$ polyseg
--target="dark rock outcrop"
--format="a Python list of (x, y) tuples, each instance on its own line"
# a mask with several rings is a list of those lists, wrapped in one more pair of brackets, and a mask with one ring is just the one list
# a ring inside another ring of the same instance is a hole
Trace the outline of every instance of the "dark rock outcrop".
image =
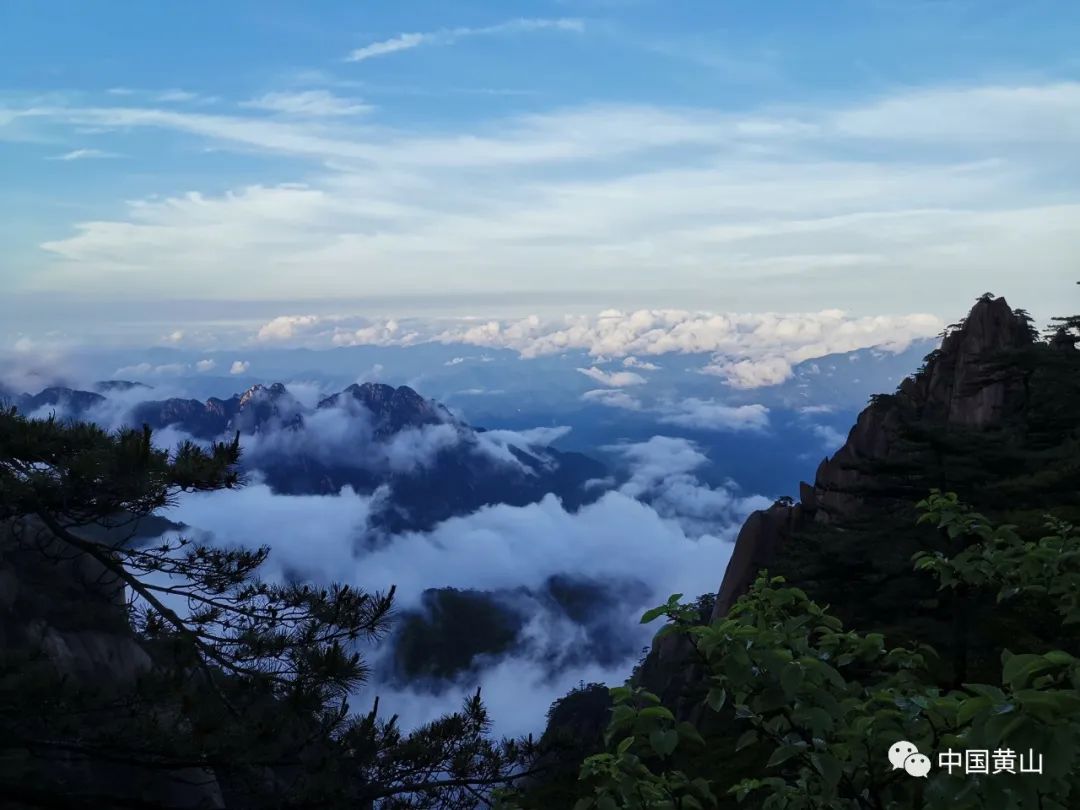
[[(148, 425), (155, 430), (172, 427), (201, 440), (230, 439), (235, 432), (260, 439), (245, 443), (243, 470), (256, 473), (277, 493), (291, 495), (336, 494), (346, 487), (367, 495), (388, 484), (393, 497), (381, 500), (369, 525), (383, 531), (425, 530), (450, 517), (467, 514), (489, 504), (524, 506), (553, 493), (571, 510), (600, 497), (602, 490), (585, 488), (585, 482), (606, 476), (605, 466), (586, 456), (538, 446), (495, 446), (482, 435), (486, 432), (462, 422), (440, 403), (423, 397), (413, 389), (369, 382), (354, 385), (321, 400), (313, 410), (299, 402), (283, 384), (255, 385), (229, 398), (148, 400), (135, 405), (123, 420), (131, 426)], [(97, 393), (50, 388), (34, 396), (23, 395), (14, 404), (27, 414), (51, 402), (62, 403), (56, 410), (65, 418), (93, 417), (87, 411), (108, 399)], [(335, 424), (328, 434), (315, 426), (320, 417), (342, 417), (321, 420)], [(117, 390), (128, 391), (127, 384), (117, 383)]]
[(1001, 352), (1023, 349), (1033, 344), (1033, 337), (1022, 318), (1013, 312), (1004, 298), (980, 298), (961, 325), (944, 338), (940, 348), (929, 355), (925, 367), (901, 383), (896, 394), (878, 398), (860, 413), (842, 448), (819, 464), (813, 485), (800, 483), (800, 501), (789, 506), (779, 505), (752, 514), (741, 529), (717, 599), (714, 617), (722, 616), (749, 586), (759, 570), (767, 566), (787, 540), (809, 521), (828, 523), (851, 518), (874, 506), (874, 474), (866, 469), (874, 463), (888, 462), (901, 444), (901, 415), (929, 424), (980, 430), (992, 429), (1025, 405), (1025, 390), (1019, 375), (988, 374), (988, 365)]
[(224, 399), (214, 397), (202, 402), (198, 400), (173, 398), (167, 400), (142, 402), (133, 409), (130, 421), (134, 424), (148, 424), (155, 430), (171, 425), (201, 439), (216, 438), (233, 431), (249, 434), (257, 433), (271, 425), (275, 427), (296, 427), (302, 424), (300, 405), (280, 382), (269, 386), (255, 385), (240, 394)]
[[(723, 617), (764, 568), (774, 572), (796, 546), (788, 546), (811, 530), (872, 523), (903, 504), (908, 508), (935, 483), (915, 492), (905, 468), (910, 426), (917, 426), (919, 430), (961, 434), (989, 435), (1026, 407), (1027, 394), (1021, 369), (996, 362), (1004, 354), (1031, 349), (1035, 338), (1021, 315), (1011, 310), (1004, 299), (984, 297), (977, 302), (966, 319), (944, 338), (940, 348), (930, 353), (923, 368), (902, 382), (895, 394), (873, 397), (870, 404), (860, 413), (842, 448), (819, 464), (813, 483), (800, 482), (798, 502), (779, 501), (768, 509), (752, 513), (741, 528), (709, 620)], [(701, 721), (700, 677), (687, 642), (679, 636), (667, 636), (654, 644), (636, 677), (638, 683), (656, 694), (681, 717), (696, 722)], [(892, 467), (897, 470), (894, 482), (882, 470)], [(861, 554), (873, 557), (875, 550), (866, 547)], [(896, 564), (905, 569), (907, 555)], [(856, 568), (867, 562), (847, 561)]]
[[(150, 653), (137, 641), (129, 625), (123, 585), (99, 563), (85, 554), (73, 554), (35, 521), (25, 520), (0, 522), (0, 668), (9, 680), (14, 672), (41, 679), (36, 688), (64, 683), (103, 697), (97, 704), (112, 707), (109, 696), (129, 689), (155, 666)], [(79, 797), (108, 796), (122, 806), (155, 806), (211, 810), (225, 806), (215, 775), (199, 768), (163, 769), (59, 749), (45, 749), (30, 757), (31, 769), (24, 781), (25, 795), (4, 796), (3, 807), (51, 806), (65, 794), (74, 802), (55, 806), (77, 806)], [(82, 722), (95, 723), (96, 709), (89, 709)], [(64, 788), (52, 795), (40, 779), (47, 779), (48, 788)], [(6, 712), (6, 720), (14, 723), (16, 712)], [(39, 779), (31, 778), (35, 768), (41, 771)], [(5, 739), (9, 749), (16, 739)]]
[(373, 420), (373, 433), (376, 438), (385, 438), (408, 427), (417, 427), (455, 421), (451, 414), (440, 404), (424, 398), (411, 388), (404, 386), (396, 388), (386, 384), (366, 382), (351, 385), (339, 393), (319, 401), (318, 408), (335, 407), (357, 403), (365, 408)]
[(68, 418), (79, 418), (93, 407), (105, 402), (105, 397), (97, 393), (56, 386), (44, 389), (35, 395), (25, 394), (14, 399), (14, 404), (21, 412), (29, 414), (48, 409), (54, 411), (60, 416)]

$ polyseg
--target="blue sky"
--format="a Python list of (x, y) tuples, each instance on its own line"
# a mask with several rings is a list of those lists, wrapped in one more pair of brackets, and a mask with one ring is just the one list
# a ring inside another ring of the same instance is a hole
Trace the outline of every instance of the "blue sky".
[(0, 137), (5, 181), (0, 186), (0, 277), (8, 293), (0, 312), (21, 333), (69, 324), (73, 312), (89, 323), (147, 315), (146, 305), (165, 306), (176, 323), (233, 310), (256, 319), (308, 313), (597, 311), (609, 306), (752, 311), (841, 309), (861, 315), (927, 312), (952, 320), (979, 293), (990, 288), (1045, 318), (1057, 312), (1075, 274), (1080, 244), (1080, 60), (1074, 52), (1080, 5), (1062, 0), (831, 0), (827, 2), (660, 2), (621, 0), (570, 2), (76, 2), (7, 2), (0, 6)]

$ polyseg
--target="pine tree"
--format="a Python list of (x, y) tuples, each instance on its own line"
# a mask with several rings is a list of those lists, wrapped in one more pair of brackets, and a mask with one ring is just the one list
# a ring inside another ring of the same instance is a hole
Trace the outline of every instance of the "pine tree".
[(49, 641), (30, 632), (5, 632), (0, 639), (0, 786), (0, 795), (25, 807), (181, 807), (135, 782), (175, 785), (191, 779), (220, 787), (229, 808), (383, 807), (468, 808), (526, 764), (532, 754), (529, 743), (490, 740), (488, 717), (478, 692), (461, 710), (408, 734), (378, 714), (378, 705), (362, 716), (351, 713), (347, 697), (369, 674), (360, 648), (386, 633), (395, 592), (369, 593), (342, 584), (325, 587), (263, 581), (258, 574), (271, 549), (218, 548), (187, 538), (146, 543), (138, 527), (185, 493), (238, 488), (239, 438), (205, 448), (187, 441), (171, 453), (154, 446), (149, 428), (110, 433), (92, 425), (28, 419), (11, 410), (0, 412), (0, 549), (5, 569), (27, 589), (36, 580), (54, 599), (52, 620), (95, 633), (109, 632), (145, 663), (129, 678), (73, 678), (58, 665)]

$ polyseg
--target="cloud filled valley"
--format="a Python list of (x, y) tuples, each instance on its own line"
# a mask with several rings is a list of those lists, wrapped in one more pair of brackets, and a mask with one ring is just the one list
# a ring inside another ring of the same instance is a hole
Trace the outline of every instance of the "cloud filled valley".
[[(0, 498), (0, 808), (219, 810), (591, 810), (795, 806), (954, 809), (1073, 806), (1080, 791), (1080, 701), (1080, 640), (1072, 633), (1080, 543), (1080, 316), (1072, 315), (1080, 241), (1080, 3), (895, 0), (765, 3), (562, 0), (387, 3), (98, 3), (40, 0), (0, 11), (6, 75), (0, 92)], [(945, 760), (959, 744), (1018, 753), (1016, 774), (962, 781)], [(895, 739), (921, 752), (896, 768)], [(1023, 750), (1048, 766), (1025, 771)]]
[[(396, 585), (402, 619), (433, 621), (431, 589), (456, 589), (480, 598), (487, 621), (454, 627), (453, 617), (437, 628), (475, 654), (464, 669), (436, 679), (422, 670), (404, 678), (395, 659), (395, 637), (376, 652), (374, 682), (357, 697), (365, 700), (382, 693), (382, 705), (410, 723), (423, 722), (459, 705), (461, 698), (482, 686), (500, 733), (532, 733), (551, 702), (582, 680), (619, 680), (635, 664), (652, 633), (636, 622), (642, 612), (677, 591), (693, 596), (714, 591), (728, 560), (736, 527), (750, 510), (768, 505), (769, 499), (743, 496), (701, 485), (668, 448), (654, 460), (651, 475), (670, 464), (678, 482), (640, 491), (642, 500), (622, 491), (609, 492), (573, 513), (552, 496), (526, 506), (493, 505), (439, 524), (431, 530), (382, 537), (374, 548), (364, 541), (372, 500), (347, 489), (335, 495), (285, 496), (257, 483), (240, 492), (188, 496), (166, 517), (212, 533), (218, 542), (271, 545), (270, 570), (275, 576), (346, 582), (374, 590)], [(513, 638), (502, 641), (477, 637), (502, 618), (514, 628)], [(424, 650), (423, 667), (450, 668), (438, 659), (448, 652), (435, 646)], [(567, 591), (575, 587), (582, 606), (576, 610), (569, 595), (562, 602), (551, 594), (561, 581)], [(693, 449), (683, 445), (681, 453), (693, 457)]]
[[(691, 598), (716, 593), (739, 527), (750, 512), (770, 506), (838, 445), (868, 393), (892, 387), (924, 355), (939, 319), (924, 315), (857, 318), (841, 312), (736, 314), (612, 309), (590, 316), (477, 319), (388, 319), (314, 315), (278, 317), (234, 331), (169, 333), (156, 348), (60, 346), (52, 357), (31, 344), (10, 355), (21, 362), (0, 383), (5, 397), (36, 417), (82, 418), (110, 428), (148, 423), (162, 446), (240, 436), (246, 484), (240, 491), (185, 495), (165, 515), (176, 532), (225, 546), (272, 547), (266, 575), (277, 581), (345, 582), (371, 591), (396, 587), (397, 614), (390, 636), (369, 650), (370, 680), (353, 695), (359, 709), (375, 700), (409, 726), (434, 719), (481, 688), (499, 734), (537, 733), (550, 703), (584, 682), (619, 683), (638, 662), (653, 632), (637, 622), (642, 613), (677, 592)], [(18, 394), (34, 383), (54, 383), (37, 394)]]
[(162, 515), (176, 526), (168, 532), (227, 546), (272, 547), (266, 576), (277, 581), (345, 582), (373, 591), (396, 586), (398, 617), (392, 636), (371, 651), (372, 678), (355, 698), (363, 702), (381, 694), (383, 706), (409, 723), (421, 723), (457, 706), (462, 698), (482, 686), (500, 733), (534, 733), (549, 704), (582, 680), (616, 681), (635, 665), (651, 633), (636, 621), (642, 612), (676, 591), (692, 596), (713, 592), (726, 565), (737, 528), (750, 511), (768, 506), (773, 499), (744, 491), (733, 480), (707, 480), (712, 461), (706, 449), (692, 438), (656, 434), (642, 440), (622, 440), (596, 448), (599, 459), (553, 448), (572, 433), (571, 427), (477, 430), (440, 405), (405, 388), (365, 382), (331, 395), (310, 384), (258, 386), (226, 399), (157, 398), (159, 391), (132, 383), (108, 383), (95, 392), (54, 389), (16, 400), (31, 416), (88, 419), (110, 428), (146, 422), (157, 430), (156, 441), (166, 448), (187, 440), (203, 443), (239, 432), (247, 481), (241, 490), (185, 495)]

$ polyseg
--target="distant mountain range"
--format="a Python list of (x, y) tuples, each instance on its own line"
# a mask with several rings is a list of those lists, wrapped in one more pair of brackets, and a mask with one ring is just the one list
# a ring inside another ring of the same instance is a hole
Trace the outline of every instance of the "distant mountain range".
[[(390, 495), (378, 499), (371, 527), (387, 531), (424, 530), (450, 517), (468, 514), (488, 504), (526, 505), (554, 492), (569, 510), (595, 499), (603, 489), (585, 485), (608, 474), (604, 465), (582, 454), (560, 452), (527, 435), (471, 427), (438, 403), (409, 388), (373, 383), (356, 384), (306, 407), (281, 383), (256, 385), (228, 398), (147, 400), (125, 407), (119, 419), (123, 424), (175, 430), (202, 441), (242, 434), (244, 471), (261, 479), (279, 494), (330, 494), (347, 487), (368, 495), (388, 485)], [(123, 380), (95, 383), (95, 392), (53, 386), (35, 394), (7, 395), (6, 400), (23, 413), (100, 422), (99, 414), (106, 411), (112, 395), (149, 387)]]

